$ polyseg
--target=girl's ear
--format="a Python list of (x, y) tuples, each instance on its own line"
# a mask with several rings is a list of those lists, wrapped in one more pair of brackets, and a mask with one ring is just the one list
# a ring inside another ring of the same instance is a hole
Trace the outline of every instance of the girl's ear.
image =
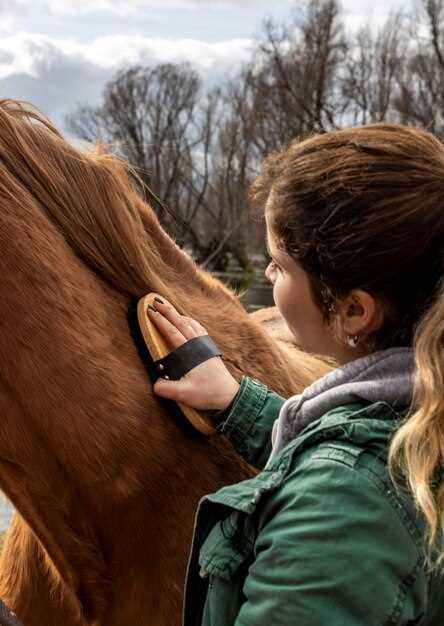
[(353, 335), (368, 334), (375, 331), (381, 326), (383, 319), (383, 314), (382, 307), (378, 300), (364, 290), (356, 289), (350, 292), (345, 298), (340, 301), (338, 309), (340, 317), (343, 332), (348, 335)]

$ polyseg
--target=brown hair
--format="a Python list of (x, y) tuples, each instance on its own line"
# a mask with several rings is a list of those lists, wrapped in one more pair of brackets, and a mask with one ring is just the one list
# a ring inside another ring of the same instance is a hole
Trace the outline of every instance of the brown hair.
[(380, 329), (365, 338), (369, 351), (397, 346), (414, 346), (416, 363), (414, 398), (407, 421), (397, 432), (391, 447), (390, 464), (398, 462), (403, 466), (418, 505), (427, 517), (431, 544), (444, 529), (444, 483), (436, 494), (430, 484), (444, 460), (444, 300), (440, 286), (443, 269), (444, 234), (444, 145), (428, 131), (396, 124), (380, 123), (317, 135), (291, 145), (266, 159), (262, 172), (252, 186), (252, 198), (263, 205), (268, 200), (267, 209), (272, 230), (283, 250), (300, 263), (308, 274), (314, 301), (323, 312), (324, 321), (332, 321), (335, 300), (357, 288), (365, 290), (379, 300), (384, 312), (384, 322)]

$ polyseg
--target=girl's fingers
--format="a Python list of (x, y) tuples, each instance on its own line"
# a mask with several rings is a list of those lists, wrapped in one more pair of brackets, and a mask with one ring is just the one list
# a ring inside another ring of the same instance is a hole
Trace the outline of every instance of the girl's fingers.
[(203, 334), (207, 334), (206, 332), (200, 324), (191, 318), (180, 315), (172, 305), (168, 303), (161, 303), (155, 300), (155, 308), (169, 321), (171, 325), (175, 327), (187, 340)]
[(208, 333), (204, 327), (198, 322), (195, 320), (191, 318), (187, 318), (189, 321), (195, 333), (195, 336), (200, 336), (207, 335)]
[(177, 348), (184, 344), (188, 340), (177, 327), (173, 325), (170, 321), (159, 312), (154, 311), (148, 307), (147, 311), (150, 319), (155, 325), (167, 342), (172, 348)]

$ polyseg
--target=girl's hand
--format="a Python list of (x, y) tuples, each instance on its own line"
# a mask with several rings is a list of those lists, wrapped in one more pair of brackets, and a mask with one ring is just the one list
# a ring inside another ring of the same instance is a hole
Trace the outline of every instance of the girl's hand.
[[(222, 410), (228, 407), (239, 389), (239, 384), (228, 371), (220, 357), (213, 357), (195, 367), (179, 380), (173, 381), (159, 378), (154, 385), (154, 392), (160, 396), (179, 402), (200, 410)], [(156, 311), (148, 309), (149, 317), (171, 348), (177, 348), (192, 338), (208, 334), (201, 324), (194, 319), (179, 315), (175, 308), (167, 303), (161, 303), (157, 299), (155, 303)]]

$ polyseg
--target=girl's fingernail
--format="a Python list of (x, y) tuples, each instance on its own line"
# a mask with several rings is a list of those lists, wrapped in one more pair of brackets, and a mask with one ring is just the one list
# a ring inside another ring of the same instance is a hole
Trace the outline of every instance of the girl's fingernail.
[(158, 312), (157, 309), (154, 309), (156, 308), (151, 305), (149, 303), (147, 308), (156, 313)]
[(164, 304), (163, 300), (162, 300), (158, 297), (154, 297), (154, 301), (159, 302), (159, 303)]

